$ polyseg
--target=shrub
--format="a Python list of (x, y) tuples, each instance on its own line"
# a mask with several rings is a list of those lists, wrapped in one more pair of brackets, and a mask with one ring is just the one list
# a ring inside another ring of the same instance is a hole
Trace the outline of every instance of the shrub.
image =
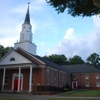
[(65, 89), (66, 87), (68, 91), (73, 89), (71, 87), (68, 83), (67, 84), (66, 82)]
[(70, 90), (68, 88), (64, 88), (64, 92), (66, 92)]

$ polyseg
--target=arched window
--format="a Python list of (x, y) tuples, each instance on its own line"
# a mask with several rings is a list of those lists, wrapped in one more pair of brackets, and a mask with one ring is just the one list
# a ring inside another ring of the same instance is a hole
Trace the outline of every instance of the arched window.
[(12, 57), (10, 60), (11, 61), (15, 61), (15, 58)]

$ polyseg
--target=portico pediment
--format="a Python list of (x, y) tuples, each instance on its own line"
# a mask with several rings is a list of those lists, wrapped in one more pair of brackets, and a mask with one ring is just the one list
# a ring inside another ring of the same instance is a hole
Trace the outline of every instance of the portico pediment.
[(29, 63), (33, 63), (31, 61), (20, 54), (14, 50), (13, 50), (10, 52), (6, 55), (5, 54), (5, 58), (4, 56), (0, 61), (0, 65), (4, 65), (11, 64), (9, 65), (14, 64), (20, 64)]

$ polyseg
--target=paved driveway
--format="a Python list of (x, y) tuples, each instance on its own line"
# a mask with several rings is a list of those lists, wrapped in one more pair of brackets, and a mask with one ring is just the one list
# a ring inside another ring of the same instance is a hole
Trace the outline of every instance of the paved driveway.
[(95, 100), (100, 99), (100, 97), (67, 97), (56, 95), (29, 95), (15, 94), (8, 94), (0, 93), (0, 98), (15, 98), (20, 99), (33, 100), (48, 100), (52, 98), (85, 98), (94, 99)]

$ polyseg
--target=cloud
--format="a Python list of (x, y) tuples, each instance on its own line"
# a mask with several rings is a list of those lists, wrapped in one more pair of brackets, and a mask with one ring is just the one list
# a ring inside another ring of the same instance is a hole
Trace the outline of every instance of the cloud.
[(62, 54), (66, 55), (67, 58), (75, 56), (73, 55), (77, 55), (81, 56), (85, 61), (86, 59), (90, 54), (95, 52), (100, 55), (100, 26), (99, 28), (100, 24), (100, 20), (99, 18), (94, 16), (93, 18), (94, 26), (95, 26), (94, 30), (87, 35), (88, 36), (82, 35), (79, 37), (73, 28), (69, 28), (66, 32), (65, 35), (61, 41), (59, 41), (55, 47), (51, 49), (46, 52), (45, 53), (44, 55), (58, 54)]

